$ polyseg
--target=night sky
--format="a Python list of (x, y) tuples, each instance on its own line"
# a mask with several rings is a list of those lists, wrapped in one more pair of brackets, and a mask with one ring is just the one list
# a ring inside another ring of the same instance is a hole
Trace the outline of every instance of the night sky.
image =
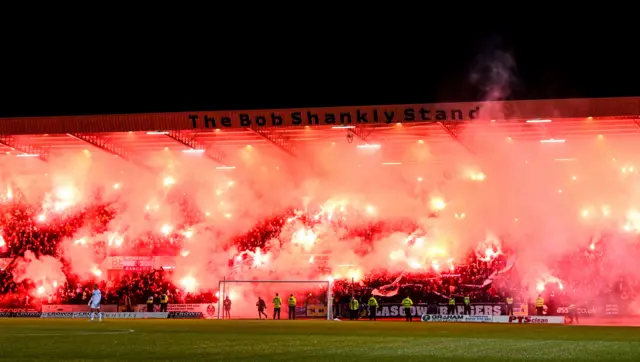
[(382, 31), (328, 38), (322, 35), (304, 36), (304, 42), (275, 38), (270, 34), (260, 38), (256, 35), (244, 39), (210, 40), (215, 46), (194, 48), (181, 43), (166, 44), (160, 40), (132, 40), (127, 44), (67, 46), (44, 44), (36, 52), (55, 55), (47, 57), (33, 57), (24, 52), (12, 59), (3, 76), (3, 101), (0, 105), (0, 117), (24, 116), (272, 108), (469, 101), (493, 99), (519, 99), (640, 96), (640, 60), (635, 52), (637, 40), (629, 36), (609, 36), (599, 27), (586, 27), (560, 33), (551, 31), (487, 33), (465, 31), (432, 31), (430, 36), (410, 36)]

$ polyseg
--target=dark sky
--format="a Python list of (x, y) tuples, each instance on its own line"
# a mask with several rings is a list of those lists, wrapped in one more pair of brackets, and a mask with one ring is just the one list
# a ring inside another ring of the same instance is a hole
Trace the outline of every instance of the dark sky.
[(521, 32), (431, 31), (429, 36), (389, 32), (382, 30), (328, 37), (321, 33), (313, 35), (299, 34), (305, 40), (278, 37), (270, 34), (222, 40), (214, 38), (195, 46), (185, 38), (167, 42), (166, 38), (132, 37), (126, 42), (101, 42), (65, 44), (45, 42), (13, 56), (3, 75), (2, 84), (5, 90), (0, 108), (0, 116), (50, 115), (296, 107), (464, 101), (504, 98), (513, 99), (640, 96), (640, 74), (636, 38), (604, 33), (600, 27), (581, 27), (571, 31), (555, 32), (526, 29)]

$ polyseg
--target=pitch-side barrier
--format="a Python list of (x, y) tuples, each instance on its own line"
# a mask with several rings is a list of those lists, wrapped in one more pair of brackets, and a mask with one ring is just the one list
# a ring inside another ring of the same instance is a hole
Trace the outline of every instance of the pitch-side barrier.
[(565, 316), (499, 316), (477, 315), (434, 315), (424, 314), (421, 318), (421, 322), (448, 322), (471, 323), (492, 323), (515, 324), (565, 324)]
[[(129, 313), (119, 312), (104, 312), (102, 315), (103, 319), (199, 319), (203, 318), (203, 314), (199, 312), (133, 312)], [(89, 319), (91, 315), (91, 312), (0, 312), (0, 318), (31, 318), (62, 319)]]

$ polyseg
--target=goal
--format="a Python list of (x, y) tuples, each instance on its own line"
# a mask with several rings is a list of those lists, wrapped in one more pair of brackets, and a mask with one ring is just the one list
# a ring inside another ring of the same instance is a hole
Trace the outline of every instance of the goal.
[[(305, 306), (305, 316), (311, 318), (322, 316), (323, 318), (326, 310), (326, 320), (333, 320), (332, 281), (328, 280), (239, 280), (225, 279), (219, 281), (218, 315), (218, 319), (224, 319), (223, 302), (228, 295), (232, 303), (232, 314), (238, 303), (238, 297), (245, 302), (244, 307), (251, 307), (252, 312), (256, 310), (255, 305), (255, 299), (262, 292), (267, 305), (267, 310), (272, 309), (271, 302), (275, 293), (279, 293), (282, 300), (282, 313), (285, 320), (287, 317), (287, 302), (290, 294), (294, 294), (297, 300), (297, 307)], [(323, 301), (318, 302), (311, 298), (314, 296), (319, 296), (326, 297), (326, 303)], [(253, 301), (247, 303), (247, 298)], [(311, 291), (316, 291), (316, 293), (308, 293)], [(254, 299), (251, 299), (252, 294)]]

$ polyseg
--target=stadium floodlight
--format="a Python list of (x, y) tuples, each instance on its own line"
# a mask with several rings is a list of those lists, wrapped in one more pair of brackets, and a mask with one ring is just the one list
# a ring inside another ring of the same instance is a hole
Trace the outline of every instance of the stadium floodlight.
[(237, 167), (233, 166), (219, 166), (215, 168), (218, 170), (229, 170), (234, 169)]
[(183, 153), (196, 154), (200, 154), (205, 152), (205, 150), (203, 149), (187, 149), (182, 151)]
[(563, 143), (566, 141), (563, 139), (543, 139), (545, 140), (540, 140), (540, 143)]
[(356, 127), (352, 125), (343, 125), (341, 126), (333, 126), (332, 129), (352, 129)]
[(377, 144), (366, 144), (362, 145), (358, 145), (357, 148), (369, 148), (376, 149), (381, 147), (381, 145)]
[(37, 154), (33, 154), (25, 153), (21, 153), (23, 154), (18, 154), (15, 156), (20, 157), (38, 157), (41, 155)]
[[(218, 319), (222, 319), (221, 317), (222, 303), (226, 295), (227, 284), (281, 284), (308, 284), (312, 287), (317, 287), (318, 285), (326, 287), (326, 294), (327, 304), (325, 305), (327, 313), (326, 316), (327, 320), (333, 320), (333, 305), (332, 294), (333, 280), (238, 280), (224, 279), (219, 281), (219, 285), (218, 292), (219, 290), (218, 307)], [(282, 293), (280, 294), (283, 301), (283, 307), (287, 306), (287, 293)]]
[(167, 131), (150, 131), (145, 134), (149, 135), (167, 135), (170, 133)]
[(527, 120), (526, 123), (551, 123), (552, 121), (553, 120), (545, 119), (535, 119), (533, 120)]
[(402, 165), (402, 163), (400, 162), (384, 162), (380, 164), (387, 166)]
[(554, 161), (561, 162), (570, 162), (578, 160), (575, 158), (557, 158), (553, 160), (556, 160)]

